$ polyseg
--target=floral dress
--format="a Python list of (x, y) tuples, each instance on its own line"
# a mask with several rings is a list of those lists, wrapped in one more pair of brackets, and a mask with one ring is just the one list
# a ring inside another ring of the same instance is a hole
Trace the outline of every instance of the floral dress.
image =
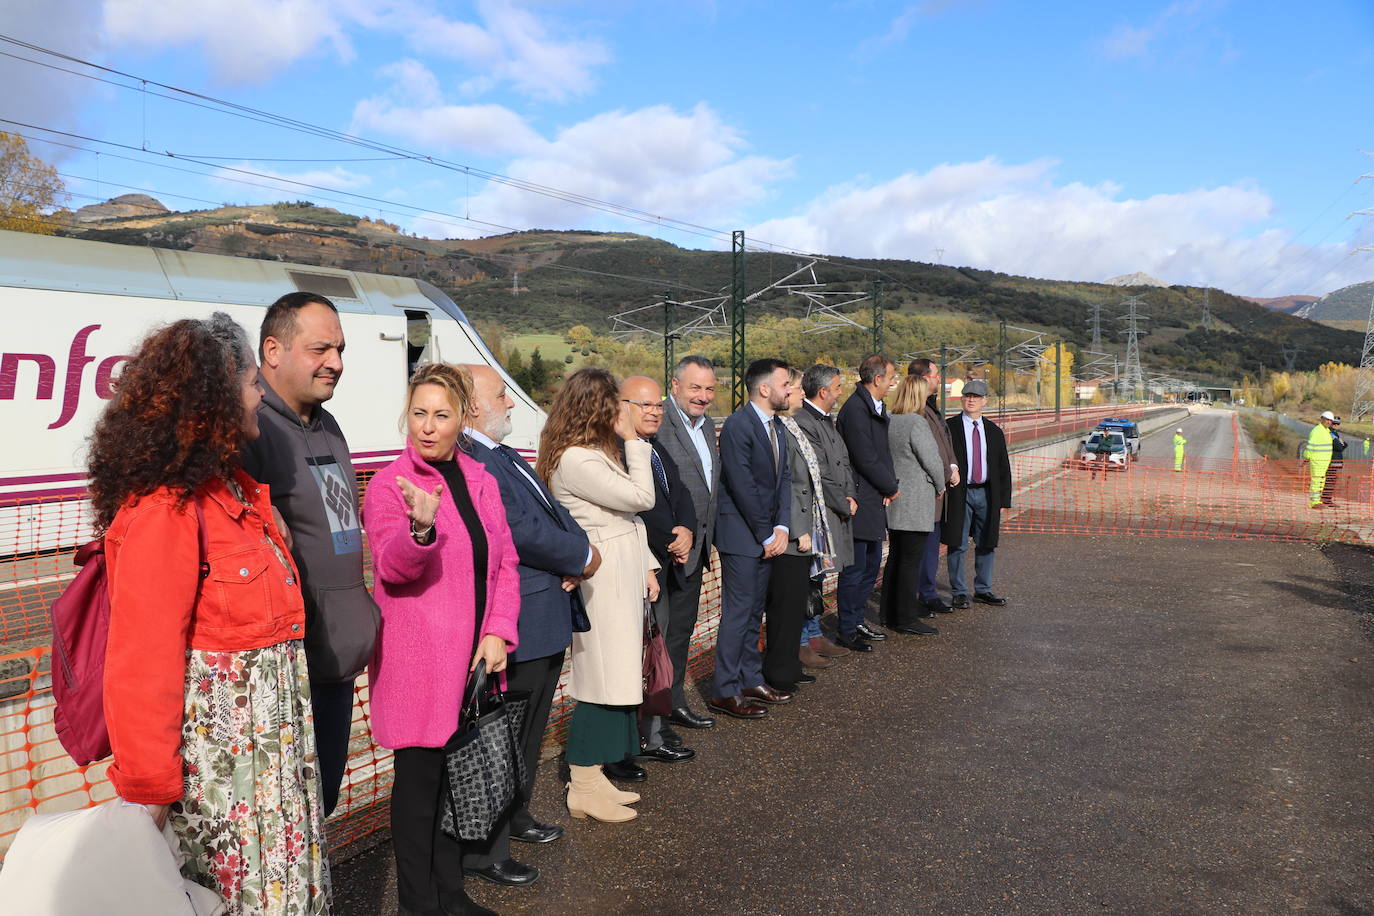
[(187, 857), (183, 870), (185, 876), (218, 892), (225, 900), (229, 914), (315, 914), (328, 912), (329, 877), (303, 644), (297, 640), (258, 649), (235, 652), (189, 651), (182, 751), (185, 769), (184, 797), (172, 807), (169, 820)]
[[(329, 912), (329, 872), (304, 643), (293, 640), (262, 648), (237, 651), (188, 650), (181, 754), (185, 765), (183, 800), (171, 806), (169, 820), (186, 858), (182, 874), (222, 895), (229, 914), (319, 914)], [(282, 564), (289, 564), (273, 545)]]

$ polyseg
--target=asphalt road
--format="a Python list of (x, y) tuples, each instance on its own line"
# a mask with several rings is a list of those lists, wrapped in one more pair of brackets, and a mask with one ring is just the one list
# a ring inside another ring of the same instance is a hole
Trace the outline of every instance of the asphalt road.
[[(571, 820), (563, 810), (554, 766), (541, 769), (535, 814), (569, 828), (564, 840), (516, 852), (544, 871), (536, 885), (516, 891), (470, 880), (473, 897), (506, 914), (1159, 913), (1374, 913), (1374, 648), (1367, 625), (1374, 613), (1374, 553), (1365, 549), (1231, 541), (1012, 535), (998, 551), (998, 590), (1013, 598), (1007, 609), (976, 608), (940, 618), (938, 637), (893, 637), (868, 656), (846, 659), (762, 723), (727, 720), (711, 731), (690, 734), (699, 758), (676, 765), (651, 765), (638, 820), (621, 826)], [(336, 911), (342, 915), (395, 912), (389, 844), (335, 865)]]
[[(1185, 464), (1187, 459), (1206, 459), (1210, 461), (1229, 461), (1232, 457), (1234, 411), (1210, 408), (1197, 412), (1182, 420), (1142, 438), (1140, 458), (1154, 464), (1168, 463), (1172, 467), (1173, 453), (1172, 439), (1176, 428), (1182, 427), (1187, 444), (1185, 448)], [(1240, 458), (1255, 457), (1242, 436)]]

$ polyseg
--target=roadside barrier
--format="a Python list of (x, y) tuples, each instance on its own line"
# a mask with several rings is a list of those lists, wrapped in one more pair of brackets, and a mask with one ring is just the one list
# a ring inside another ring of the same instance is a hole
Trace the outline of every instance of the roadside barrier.
[[(1331, 507), (1308, 509), (1308, 470), (1302, 462), (1255, 459), (1186, 460), (1183, 472), (1174, 472), (1171, 460), (1136, 460), (1126, 471), (1093, 471), (1074, 459), (1012, 455), (1015, 490), (1012, 510), (1003, 518), (1003, 531), (1096, 535), (1374, 543), (1374, 462), (1349, 462), (1333, 481)], [(90, 536), (80, 494), (67, 491), (58, 496), (0, 500), (0, 745), (0, 856), (24, 820), (32, 813), (69, 810), (106, 801), (114, 794), (105, 776), (106, 762), (79, 767), (64, 752), (53, 733), (47, 607), (74, 574), (73, 548)], [(357, 684), (349, 762), (338, 810), (328, 823), (331, 849), (338, 851), (387, 826), (393, 755), (372, 742), (366, 676)], [(688, 669), (695, 678), (710, 670), (721, 606), (717, 563), (704, 576), (702, 604)], [(560, 688), (545, 738), (546, 755), (562, 745), (572, 704)], [(1021, 421), (1022, 442), (1047, 434), (1044, 418)]]

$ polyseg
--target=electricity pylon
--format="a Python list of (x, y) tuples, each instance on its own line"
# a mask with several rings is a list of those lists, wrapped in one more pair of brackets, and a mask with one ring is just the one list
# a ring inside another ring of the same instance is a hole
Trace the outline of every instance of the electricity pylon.
[(1138, 340), (1142, 333), (1140, 322), (1148, 320), (1148, 317), (1138, 314), (1137, 309), (1144, 302), (1140, 296), (1131, 296), (1124, 299), (1122, 303), (1128, 307), (1127, 314), (1118, 319), (1126, 323), (1121, 332), (1126, 339), (1127, 343), (1123, 380), (1132, 397), (1137, 398), (1144, 396), (1145, 378), (1141, 367)]

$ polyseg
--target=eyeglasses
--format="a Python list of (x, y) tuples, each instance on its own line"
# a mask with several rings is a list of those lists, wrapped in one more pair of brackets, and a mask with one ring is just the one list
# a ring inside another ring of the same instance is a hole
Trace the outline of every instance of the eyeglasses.
[(665, 409), (662, 401), (642, 401), (627, 399), (620, 399), (624, 403), (628, 403), (637, 406), (643, 410), (661, 412)]

